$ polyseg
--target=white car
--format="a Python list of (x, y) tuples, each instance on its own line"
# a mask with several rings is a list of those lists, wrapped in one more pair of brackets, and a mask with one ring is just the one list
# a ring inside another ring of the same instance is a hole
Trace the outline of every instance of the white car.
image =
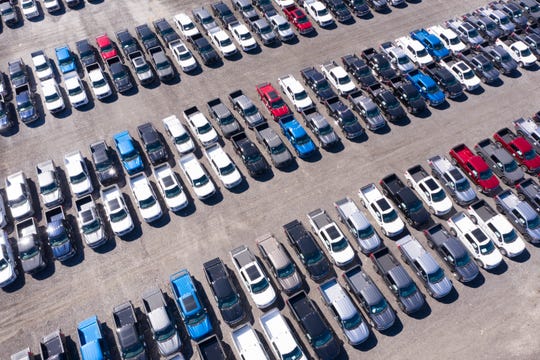
[(32, 53), (31, 55), (35, 73), (39, 80), (41, 81), (52, 78), (53, 74), (52, 69), (50, 65), (50, 60), (44, 52), (40, 50)]
[(466, 49), (467, 49), (467, 45), (464, 44), (456, 33), (451, 29), (449, 29), (440, 25), (435, 25), (426, 29), (428, 32), (438, 37), (444, 45), (447, 48), (454, 54), (459, 53)]
[(16, 280), (18, 273), (16, 266), (16, 263), (12, 248), (9, 242), (7, 233), (5, 230), (1, 230), (0, 239), (0, 288), (3, 288), (14, 282)]
[(134, 224), (130, 214), (129, 209), (126, 205), (123, 195), (119, 188), (115, 183), (114, 185), (102, 189), (100, 194), (104, 207), (107, 216), (111, 226), (111, 228), (115, 235), (120, 236), (126, 235), (134, 229)]
[(158, 220), (163, 214), (161, 207), (146, 175), (142, 173), (129, 178), (129, 185), (132, 191), (138, 209), (144, 221), (149, 223)]
[(438, 216), (447, 215), (453, 208), (452, 202), (448, 196), (447, 196), (439, 182), (431, 175), (427, 173), (421, 165), (416, 165), (407, 170), (404, 175), (407, 181), (408, 186), (414, 189), (420, 197), (426, 204), (429, 208), (430, 212)]
[(218, 27), (213, 28), (208, 30), (208, 32), (212, 42), (222, 54), (223, 56), (228, 57), (234, 56), (238, 51), (236, 47), (229, 36), (225, 31)]
[(379, 190), (373, 183), (371, 183), (361, 188), (358, 193), (363, 207), (368, 209), (369, 212), (381, 228), (382, 233), (387, 236), (392, 237), (402, 233), (405, 228), (405, 225), (389, 201)]
[(5, 181), (5, 191), (7, 196), (7, 200), (12, 216), (15, 220), (21, 220), (31, 216), (34, 214), (34, 210), (32, 202), (32, 198), (25, 174), (21, 171), (8, 175)]
[(0, 194), (0, 229), (2, 229), (6, 226), (8, 222), (7, 218), (7, 214), (5, 206), (4, 199), (1, 193)]
[(284, 8), (295, 4), (296, 3), (292, 0), (274, 0), (279, 7)]
[(27, 19), (31, 19), (39, 16), (39, 11), (35, 0), (22, 0), (21, 3), (22, 11), (24, 15)]
[(326, 7), (321, 1), (315, 0), (304, 0), (303, 6), (312, 17), (319, 26), (324, 27), (330, 26), (334, 24), (334, 19)]
[(186, 46), (181, 40), (176, 40), (169, 43), (169, 47), (173, 55), (173, 57), (184, 72), (188, 72), (195, 69), (198, 65), (197, 62), (190, 51)]
[(266, 352), (265, 348), (262, 344), (256, 332), (253, 328), (251, 324), (247, 323), (243, 325), (234, 329), (231, 333), (232, 342), (237, 353), (241, 359), (254, 359), (269, 360), (268, 354)]
[(256, 49), (258, 45), (256, 41), (245, 25), (238, 22), (234, 22), (229, 25), (229, 30), (235, 39), (238, 44), (239, 44), (243, 51), (247, 52)]
[(195, 147), (194, 143), (189, 133), (184, 126), (180, 121), (175, 115), (172, 115), (167, 117), (162, 120), (165, 130), (174, 144), (177, 150), (180, 155), (186, 154), (194, 151)]
[(80, 197), (84, 195), (91, 194), (93, 191), (93, 186), (86, 164), (85, 160), (82, 155), (80, 151), (75, 151), (65, 155), (64, 160), (64, 164), (66, 168), (70, 187), (72, 191), (76, 197)]
[(69, 99), (72, 106), (76, 108), (88, 104), (88, 98), (82, 82), (75, 70), (64, 75), (64, 82)]
[(36, 171), (38, 180), (39, 192), (44, 205), (47, 207), (52, 207), (61, 204), (64, 200), (62, 189), (59, 180), (55, 164), (52, 160), (47, 160), (36, 164)]
[(218, 134), (204, 114), (197, 109), (197, 107), (191, 107), (183, 112), (186, 120), (193, 134), (195, 134), (203, 146), (209, 146), (219, 141)]
[(228, 189), (234, 188), (239, 185), (242, 181), (242, 177), (240, 173), (233, 162), (225, 151), (221, 147), (219, 144), (215, 144), (207, 148), (206, 148), (204, 152), (214, 172), (222, 182), (224, 186)]
[(65, 109), (65, 104), (61, 93), (57, 84), (55, 80), (51, 78), (41, 82), (41, 87), (44, 98), (45, 105), (48, 111), (52, 113), (56, 113), (61, 111)]
[(417, 40), (413, 39), (409, 36), (402, 36), (404, 37), (397, 38), (395, 42), (398, 46), (402, 48), (406, 55), (415, 63), (420, 66), (427, 65), (433, 63), (434, 61), (433, 57), (429, 54), (424, 45)]
[(174, 16), (174, 21), (177, 27), (186, 39), (187, 38), (188, 38), (195, 35), (200, 33), (198, 29), (192, 20), (187, 14), (183, 13), (179, 13)]
[(52, 13), (61, 9), (61, 7), (58, 0), (43, 0), (44, 5), (46, 9), (49, 13)]
[(216, 190), (214, 185), (212, 181), (209, 177), (204, 169), (193, 153), (191, 153), (181, 157), (179, 161), (180, 168), (183, 170), (184, 174), (188, 180), (192, 187), (197, 197), (202, 200), (210, 197), (215, 194)]
[(112, 91), (110, 86), (107, 80), (104, 75), (103, 71), (98, 63), (96, 63), (87, 67), (88, 76), (90, 81), (91, 88), (95, 96), (98, 100), (102, 100), (112, 95)]
[(268, 342), (272, 346), (269, 346), (277, 359), (284, 360), (284, 359), (307, 360), (307, 358), (298, 344), (286, 320), (280, 312), (278, 308), (272, 308), (271, 310), (260, 316), (259, 321), (264, 334)]
[(339, 65), (334, 61), (332, 61), (321, 65), (321, 70), (324, 76), (334, 87), (340, 95), (346, 95), (354, 91), (356, 87), (354, 83), (343, 67)]
[(172, 211), (178, 211), (184, 208), (188, 205), (188, 200), (184, 191), (176, 175), (172, 170), (168, 163), (163, 163), (153, 168), (153, 174), (157, 181), (159, 189), (163, 197), (168, 208)]
[(278, 82), (282, 90), (289, 99), (293, 104), (295, 106), (296, 110), (300, 112), (314, 106), (314, 104), (302, 85), (293, 75), (289, 74), (278, 79)]

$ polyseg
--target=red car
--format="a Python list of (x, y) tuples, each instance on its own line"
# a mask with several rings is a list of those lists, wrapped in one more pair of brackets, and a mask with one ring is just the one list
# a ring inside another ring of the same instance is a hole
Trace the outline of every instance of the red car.
[(453, 163), (458, 165), (471, 179), (478, 187), (478, 190), (489, 195), (495, 195), (496, 190), (499, 188), (499, 182), (488, 165), (480, 156), (476, 155), (463, 143), (452, 148), (449, 153)]
[(105, 61), (118, 55), (115, 47), (109, 38), (108, 35), (104, 34), (96, 38), (96, 42), (99, 48), (102, 57), (104, 61)]
[(268, 82), (257, 85), (257, 91), (261, 100), (265, 106), (271, 114), (275, 121), (287, 114), (291, 113), (291, 111), (287, 105), (283, 100), (279, 94), (272, 85)]
[(304, 35), (312, 32), (315, 30), (312, 24), (302, 9), (298, 8), (296, 5), (292, 5), (283, 9), (283, 12), (289, 20), (299, 32), (300, 34)]
[(536, 152), (533, 147), (524, 137), (518, 136), (511, 131), (510, 129), (505, 127), (500, 130), (493, 135), (497, 145), (501, 146), (509, 152), (522, 167), (523, 171), (534, 174), (538, 174), (540, 171), (540, 157)]

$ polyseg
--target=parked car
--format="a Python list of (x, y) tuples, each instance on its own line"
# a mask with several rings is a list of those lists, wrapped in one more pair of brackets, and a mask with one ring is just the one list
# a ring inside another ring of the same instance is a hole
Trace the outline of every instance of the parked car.
[(16, 260), (13, 250), (9, 241), (7, 233), (5, 230), (0, 230), (0, 262), (2, 265), (0, 268), (0, 288), (4, 288), (13, 283), (17, 279), (18, 275)]
[(83, 157), (80, 151), (74, 151), (64, 155), (64, 165), (66, 168), (66, 174), (68, 178), (70, 187), (71, 190), (76, 197), (80, 197), (92, 193), (94, 189), (91, 178), (86, 165), (86, 161)]
[(140, 330), (140, 326), (135, 313), (133, 304), (129, 301), (113, 307), (113, 317), (116, 330), (116, 335), (118, 339), (118, 350), (123, 360), (131, 359), (138, 360), (146, 360), (146, 355), (144, 338)]
[(167, 207), (172, 211), (178, 211), (186, 207), (189, 203), (185, 192), (179, 180), (168, 163), (163, 163), (152, 168), (154, 176), (157, 181), (158, 187)]
[(119, 186), (116, 183), (100, 190), (100, 197), (102, 200), (106, 215), (107, 215), (111, 229), (115, 235), (120, 236), (120, 237), (129, 234), (134, 228), (134, 224), (128, 207), (125, 202), (124, 196), (120, 190)]
[(123, 131), (115, 134), (113, 138), (123, 166), (128, 175), (133, 175), (144, 170), (144, 165), (141, 157), (139, 152), (135, 146), (132, 138), (128, 131)]
[(108, 145), (103, 139), (99, 141), (91, 144), (90, 147), (92, 161), (94, 165), (99, 183), (104, 186), (107, 186), (118, 181), (119, 177), (119, 170), (113, 157), (110, 151), (112, 151)]
[(341, 222), (346, 225), (352, 236), (357, 240), (360, 250), (365, 254), (369, 254), (381, 246), (382, 241), (369, 222), (366, 217), (358, 208), (351, 198), (346, 197), (335, 202), (334, 205), (338, 214), (338, 217)]

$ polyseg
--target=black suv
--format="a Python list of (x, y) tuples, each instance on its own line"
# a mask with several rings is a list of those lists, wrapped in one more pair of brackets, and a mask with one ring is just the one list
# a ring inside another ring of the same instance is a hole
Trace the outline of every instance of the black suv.
[(156, 165), (164, 162), (168, 160), (168, 154), (160, 137), (158, 133), (154, 127), (150, 123), (146, 123), (141, 125), (137, 127), (138, 132), (147, 154), (152, 165)]
[(406, 117), (406, 114), (403, 108), (397, 99), (389, 90), (382, 88), (380, 84), (376, 84), (371, 86), (368, 90), (368, 94), (372, 99), (379, 107), (385, 116), (389, 121), (398, 121)]
[(324, 101), (337, 96), (336, 94), (330, 86), (325, 77), (317, 70), (313, 67), (309, 67), (301, 70), (301, 75), (306, 85), (311, 88), (318, 98), (322, 101)]
[(357, 55), (353, 54), (347, 54), (349, 55), (342, 56), (341, 59), (346, 71), (353, 75), (353, 76), (360, 84), (361, 88), (365, 89), (372, 85), (377, 83), (377, 81), (373, 75), (371, 69), (364, 60), (360, 59)]
[(114, 159), (111, 155), (111, 148), (102, 140), (97, 142), (90, 145), (91, 155), (92, 153), (92, 160), (95, 167), (98, 179), (101, 185), (106, 186), (110, 185), (118, 181), (119, 175), (119, 170), (116, 165)]
[(89, 65), (97, 62), (96, 52), (94, 47), (89, 43), (88, 39), (84, 39), (76, 42), (76, 46), (79, 56), (82, 65), (85, 67)]
[(155, 47), (160, 45), (159, 41), (156, 36), (151, 30), (148, 26), (147, 24), (143, 24), (136, 27), (136, 33), (139, 39), (143, 44), (144, 48), (148, 51), (148, 49)]
[(138, 44), (131, 34), (126, 28), (115, 33), (116, 37), (117, 40), (123, 52), (126, 57), (129, 57), (129, 55), (139, 50)]
[(156, 20), (153, 23), (155, 29), (167, 45), (173, 41), (178, 40), (180, 39), (179, 35), (178, 35), (168, 22), (163, 18)]
[(227, 28), (230, 23), (236, 22), (238, 21), (228, 6), (222, 1), (217, 1), (219, 2), (216, 2), (211, 5), (212, 11), (215, 17), (217, 17), (224, 27)]

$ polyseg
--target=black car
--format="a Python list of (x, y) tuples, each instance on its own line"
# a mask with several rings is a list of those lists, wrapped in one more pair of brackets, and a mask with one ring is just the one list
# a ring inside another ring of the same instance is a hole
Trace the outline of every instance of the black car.
[(338, 96), (333, 97), (323, 102), (327, 109), (330, 116), (335, 119), (342, 130), (346, 138), (350, 139), (355, 138), (360, 136), (364, 133), (364, 129), (359, 123), (356, 117), (349, 107), (342, 102)]
[(168, 154), (162, 141), (158, 133), (151, 123), (146, 123), (137, 127), (138, 132), (147, 154), (152, 165), (156, 165), (164, 162), (168, 160)]
[(452, 74), (445, 68), (439, 67), (437, 64), (433, 63), (422, 68), (422, 70), (426, 75), (430, 76), (443, 91), (447, 97), (452, 99), (457, 98), (463, 95), (463, 90), (462, 86)]
[(136, 32), (137, 36), (142, 43), (143, 43), (144, 48), (148, 51), (148, 49), (155, 47), (160, 45), (159, 41), (156, 36), (152, 31), (147, 24), (143, 24), (136, 27)]
[(269, 165), (255, 144), (249, 139), (244, 131), (241, 131), (231, 136), (231, 140), (236, 153), (240, 156), (250, 175), (255, 177), (264, 173), (269, 169)]
[(10, 109), (9, 103), (0, 100), (0, 133), (3, 133), (7, 131), (12, 127), (14, 123), (11, 110)]
[(367, 64), (381, 81), (387, 81), (397, 76), (397, 72), (392, 68), (390, 63), (388, 59), (382, 54), (373, 48), (369, 48), (362, 51), (361, 56), (366, 62)]
[(273, 7), (272, 0), (252, 0), (253, 5), (259, 9), (263, 14), (267, 14), (273, 12), (275, 12), (275, 8)]
[(89, 43), (88, 39), (84, 39), (76, 42), (76, 46), (79, 56), (82, 65), (85, 67), (89, 65), (97, 62), (97, 58), (95, 48)]
[(368, 89), (368, 94), (381, 110), (385, 116), (389, 121), (398, 121), (406, 117), (406, 113), (396, 97), (392, 94), (389, 90), (382, 88), (380, 84), (375, 84)]
[(377, 83), (377, 81), (373, 75), (371, 69), (364, 60), (360, 59), (357, 55), (353, 54), (347, 54), (349, 55), (342, 56), (341, 59), (346, 71), (353, 75), (354, 78), (359, 82), (361, 87), (365, 89), (372, 85)]
[(366, 0), (366, 3), (374, 10), (378, 12), (388, 11), (388, 5), (387, 0)]
[(120, 92), (120, 93), (128, 91), (133, 88), (133, 83), (129, 74), (125, 67), (117, 56), (113, 57), (114, 58), (107, 59), (107, 64), (111, 73), (116, 91)]
[(129, 58), (129, 54), (131, 54), (139, 50), (138, 44), (131, 34), (126, 28), (115, 33), (119, 46), (122, 50), (125, 56)]
[(418, 113), (426, 109), (426, 103), (424, 99), (421, 95), (417, 88), (410, 82), (399, 77), (391, 79), (389, 83), (392, 89), (394, 94), (402, 104), (406, 107), (408, 112), (414, 114)]
[(163, 18), (156, 20), (153, 23), (154, 27), (156, 31), (167, 45), (173, 41), (177, 40), (181, 40), (179, 36), (167, 21)]
[(309, 67), (301, 70), (301, 75), (306, 85), (311, 88), (318, 98), (322, 101), (324, 101), (337, 96), (322, 73), (317, 70), (313, 67)]
[(204, 64), (207, 65), (219, 62), (220, 58), (215, 50), (205, 37), (200, 34), (196, 34), (188, 38), (188, 41), (193, 45), (194, 49), (198, 52), (202, 59)]
[(371, 11), (364, 0), (344, 0), (345, 3), (351, 10), (356, 16), (361, 17), (371, 15)]
[(351, 12), (349, 10), (345, 5), (343, 1), (344, 0), (327, 0), (323, 1), (326, 3), (328, 9), (335, 17), (338, 21), (343, 23), (344, 22), (350, 21), (352, 18)]
[(119, 171), (111, 154), (111, 150), (105, 141), (101, 140), (101, 141), (91, 144), (90, 148), (92, 156), (92, 160), (95, 167), (99, 183), (104, 186), (110, 185), (118, 181), (119, 175)]
[(13, 96), (13, 93), (10, 86), (5, 74), (4, 73), (0, 71), (0, 97), (6, 102), (11, 100)]
[(316, 243), (312, 235), (309, 233), (301, 222), (297, 220), (294, 220), (282, 226), (287, 238), (292, 247), (306, 268), (311, 278), (315, 281), (319, 281), (325, 278), (330, 273), (330, 266), (328, 261)]
[(28, 74), (26, 66), (21, 58), (12, 62), (8, 62), (8, 68), (9, 76), (12, 86), (15, 88), (19, 87), (28, 83), (29, 79), (28, 78)]
[(208, 261), (203, 264), (204, 272), (211, 289), (214, 297), (224, 321), (229, 325), (233, 326), (241, 321), (246, 317), (246, 313), (242, 304), (240, 296), (231, 279), (228, 271), (223, 262), (220, 258), (215, 258), (209, 261)]
[(236, 22), (238, 21), (236, 17), (234, 15), (229, 7), (222, 1), (217, 1), (219, 2), (216, 2), (211, 5), (212, 11), (215, 17), (217, 17), (224, 27), (227, 28), (230, 23)]

